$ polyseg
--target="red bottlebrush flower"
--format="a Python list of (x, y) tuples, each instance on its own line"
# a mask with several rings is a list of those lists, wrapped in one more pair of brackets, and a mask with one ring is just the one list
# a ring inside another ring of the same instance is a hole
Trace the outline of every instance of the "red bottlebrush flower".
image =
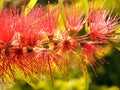
[[(87, 35), (86, 36), (70, 36), (67, 31), (64, 31), (65, 32), (59, 33), (59, 35), (57, 36), (59, 40), (59, 42), (57, 46), (57, 49), (62, 51), (63, 53), (69, 52), (69, 53), (72, 53), (72, 54), (78, 54), (79, 55), (79, 53), (77, 53), (77, 50), (76, 49), (79, 49), (80, 50), (81, 49), (81, 45), (80, 45), (82, 43), (82, 41), (84, 42), (84, 40), (88, 39), (88, 36)], [(80, 52), (78, 51), (78, 52)]]
[(45, 16), (43, 17), (42, 18), (40, 24), (41, 26), (43, 31), (49, 36), (53, 36), (56, 30), (58, 23), (59, 12), (59, 8), (57, 6), (57, 11), (56, 9), (52, 10), (51, 11), (49, 4), (48, 6), (48, 10)]
[(86, 20), (82, 16), (82, 12), (78, 13), (78, 12), (77, 8), (72, 8), (72, 12), (69, 12), (67, 7), (65, 8), (66, 20), (66, 28), (65, 26), (66, 31), (59, 31), (59, 35), (56, 35), (55, 31), (57, 30), (58, 22), (59, 14), (60, 10), (59, 8), (52, 10), (50, 8), (48, 4), (48, 11), (42, 7), (37, 7), (33, 9), (26, 15), (25, 16), (25, 11), (26, 10), (22, 9), (22, 12), (15, 10), (17, 9), (9, 10), (4, 10), (0, 11), (0, 77), (3, 79), (8, 76), (12, 77), (16, 79), (15, 73), (17, 69), (26, 76), (26, 75), (30, 76), (33, 73), (37, 75), (45, 74), (49, 71), (52, 81), (53, 79), (53, 73), (57, 66), (63, 73), (66, 73), (63, 69), (68, 67), (68, 63), (73, 65), (78, 66), (83, 70), (83, 72), (87, 70), (86, 67), (86, 59), (94, 71), (97, 64), (96, 58), (102, 63), (103, 63), (102, 59), (97, 52), (101, 52), (102, 47), (101, 45), (107, 42), (108, 43), (106, 39), (107, 39), (111, 38), (115, 30), (115, 29), (118, 25), (118, 19), (116, 19), (116, 16), (112, 18), (110, 14), (107, 18), (108, 13), (107, 10), (102, 9), (94, 10), (90, 9), (88, 17), (88, 24), (90, 32), (83, 35), (83, 33), (79, 32), (83, 27), (83, 23), (84, 24)]
[(20, 42), (25, 45), (33, 46), (36, 45), (37, 41), (39, 40), (39, 36), (41, 31), (41, 26), (39, 24), (41, 17), (45, 15), (45, 12), (43, 8), (41, 7), (37, 7), (34, 9), (30, 11), (32, 12), (29, 12), (27, 16), (24, 15), (24, 11), (23, 9), (23, 14), (22, 12), (18, 19), (16, 27), (15, 27), (17, 32), (20, 33), (17, 35), (20, 35)]
[(22, 47), (13, 47), (12, 49), (11, 47), (11, 52), (12, 56), (10, 58), (11, 61), (13, 61), (12, 64), (16, 66), (18, 68), (23, 72), (25, 76), (30, 72), (32, 72), (30, 71), (34, 72), (32, 69), (32, 63), (35, 63), (33, 62), (32, 61), (35, 56), (35, 53), (33, 49), (31, 48), (26, 48), (26, 49)]
[[(9, 48), (13, 46), (10, 44), (14, 41), (13, 40), (15, 33), (15, 28), (14, 28), (16, 24), (16, 18), (17, 16), (16, 11), (15, 9), (11, 10), (13, 9), (3, 9), (5, 10), (1, 10), (0, 13), (0, 67), (1, 71), (0, 74), (2, 74), (0, 77), (2, 77), (2, 79), (4, 78), (5, 74), (9, 74), (8, 75), (13, 77), (14, 78), (13, 72), (13, 68), (12, 66), (13, 62), (10, 60), (9, 56), (11, 56)], [(11, 73), (8, 72), (10, 71)]]
[(15, 20), (16, 22), (15, 16), (16, 16), (13, 10), (9, 10), (5, 9), (6, 10), (1, 10), (0, 13), (0, 42), (3, 43), (8, 43), (12, 42), (12, 39), (15, 33), (15, 31), (14, 27), (16, 23)]
[[(21, 47), (17, 46), (17, 47), (15, 46), (11, 46), (13, 47), (9, 47), (1, 50), (1, 54), (0, 63), (1, 70), (0, 74), (1, 72), (2, 74), (0, 77), (4, 80), (2, 81), (7, 81), (5, 80), (7, 74), (10, 78), (13, 78), (16, 82), (16, 75), (14, 73), (16, 69), (19, 69), (21, 73), (22, 73), (26, 76), (30, 74), (29, 73), (33, 72), (34, 73), (39, 73), (37, 72), (36, 71), (37, 67), (35, 67), (36, 66), (35, 63), (34, 58), (36, 54), (36, 53), (33, 49), (28, 47), (26, 48)], [(34, 65), (34, 68), (33, 67)]]
[(91, 38), (107, 39), (107, 37), (110, 37), (115, 31), (115, 29), (118, 25), (118, 18), (115, 17), (117, 16), (111, 17), (112, 16), (107, 14), (109, 14), (109, 11), (105, 9), (98, 9), (96, 10), (90, 9), (88, 16), (89, 27), (90, 31)]
[(58, 43), (58, 48), (62, 50), (62, 52), (66, 52), (65, 53), (68, 51), (69, 53), (69, 51), (73, 51), (74, 45), (75, 45), (74, 40), (75, 39), (73, 39), (69, 36), (67, 32), (63, 32), (61, 35), (61, 39), (59, 45)]
[(38, 54), (36, 55), (36, 59), (34, 61), (37, 63), (35, 65), (37, 66), (38, 70), (41, 74), (45, 74), (49, 72), (52, 80), (53, 82), (53, 72), (54, 72), (56, 67), (59, 67), (57, 68), (61, 70), (60, 71), (64, 73), (64, 71), (62, 67), (62, 65), (64, 61), (64, 57), (60, 56), (57, 52), (48, 48), (42, 48), (38, 50)]
[(60, 55), (65, 58), (63, 61), (63, 62), (65, 66), (65, 68), (68, 68), (69, 65), (71, 64), (71, 65), (79, 67), (83, 70), (84, 69), (85, 71), (85, 67), (84, 66), (86, 65), (82, 65), (83, 61), (81, 60), (82, 61), (76, 59), (80, 57), (81, 57), (81, 50), (80, 41), (79, 40), (81, 39), (77, 40), (77, 38), (73, 36), (74, 37), (69, 36), (68, 33), (69, 32), (64, 32), (60, 34), (62, 35), (60, 36), (58, 36), (60, 41), (57, 46), (56, 49), (59, 53), (60, 51)]
[(86, 21), (84, 17), (83, 19), (82, 12), (83, 11), (79, 11), (78, 8), (72, 7), (72, 10), (68, 10), (68, 9), (67, 5), (65, 9), (66, 19), (66, 25), (68, 28), (68, 30), (69, 28), (71, 32), (72, 31), (79, 32), (83, 27), (83, 25), (85, 22)]
[(14, 70), (15, 72), (16, 68), (18, 68), (26, 75), (30, 72), (32, 72), (37, 73), (34, 71), (36, 70), (31, 67), (34, 66), (34, 62), (33, 58), (34, 58), (36, 53), (35, 52), (33, 49), (36, 44), (39, 40), (39, 34), (41, 29), (38, 23), (40, 19), (40, 17), (44, 15), (44, 12), (42, 7), (38, 7), (34, 9), (26, 16), (24, 14), (24, 10), (20, 13), (15, 9), (8, 10), (4, 10), (0, 11), (0, 46), (0, 67), (2, 75), (0, 76), (4, 81), (4, 79), (8, 74), (11, 78), (12, 76), (14, 80), (16, 79), (14, 74)]
[(80, 47), (82, 48), (82, 56), (83, 60), (87, 60), (90, 65), (94, 71), (95, 73), (95, 68), (97, 64), (97, 62), (95, 58), (97, 58), (102, 64), (103, 62), (102, 56), (101, 58), (98, 53), (98, 52), (101, 53), (103, 53), (104, 52), (102, 48), (103, 47), (98, 45), (102, 43), (95, 41), (97, 42), (94, 42), (90, 41), (92, 42), (87, 42), (84, 46)]

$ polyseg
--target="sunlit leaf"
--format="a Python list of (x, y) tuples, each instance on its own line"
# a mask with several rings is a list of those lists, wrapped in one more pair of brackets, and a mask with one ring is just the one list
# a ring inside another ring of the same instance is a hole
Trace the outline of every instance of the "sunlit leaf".
[(30, 0), (25, 10), (25, 15), (27, 15), (33, 7), (34, 7), (38, 0)]
[(88, 4), (88, 0), (82, 0), (84, 4), (86, 11), (86, 15), (88, 12), (89, 7)]
[(0, 0), (0, 10), (3, 6), (3, 4), (4, 0)]
[[(88, 0), (82, 0), (85, 7), (86, 18), (87, 17), (88, 19), (88, 13), (89, 7)], [(85, 26), (85, 30), (88, 34), (89, 33), (88, 26), (88, 21), (86, 20)]]
[(58, 0), (59, 6), (60, 4), (61, 12), (62, 20), (65, 27), (66, 27), (65, 23), (66, 25), (66, 17), (64, 11), (64, 7), (63, 3), (64, 5), (64, 0)]

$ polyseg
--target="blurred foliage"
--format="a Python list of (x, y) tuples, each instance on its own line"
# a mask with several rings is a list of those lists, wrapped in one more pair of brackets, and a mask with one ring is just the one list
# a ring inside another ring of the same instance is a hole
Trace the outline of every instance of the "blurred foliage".
[(120, 62), (119, 64), (120, 52), (116, 49), (112, 49), (112, 50), (111, 54), (104, 56), (104, 59), (110, 63), (108, 64), (102, 65), (102, 67), (98, 67), (96, 70), (96, 72), (98, 76), (99, 77), (95, 77), (94, 73), (91, 73), (90, 71), (91, 79), (90, 90), (119, 90), (120, 88), (120, 74), (119, 69), (120, 71), (120, 64), (119, 66)]
[[(35, 78), (32, 83), (30, 81), (26, 80), (27, 81), (18, 80), (18, 82), (16, 83), (10, 83), (6, 86), (2, 87), (3, 85), (4, 84), (0, 84), (0, 90), (83, 90), (85, 86), (85, 83), (84, 78), (79, 68), (76, 68), (72, 66), (69, 68), (68, 69), (68, 75), (65, 75), (58, 71), (59, 72), (55, 72), (54, 77), (54, 86), (52, 86), (52, 82), (50, 77), (45, 78), (43, 77), (38, 79)], [(96, 69), (97, 77), (96, 77), (94, 72), (90, 69), (92, 68), (88, 66), (89, 70), (89, 78), (90, 86), (89, 90), (120, 90), (120, 61), (119, 63), (120, 56), (120, 52), (116, 49), (114, 49), (112, 48), (107, 50), (108, 54), (102, 57), (111, 64), (106, 64), (106, 63), (100, 67), (97, 67)], [(120, 0), (89, 0), (89, 6), (93, 4), (95, 8), (109, 8), (110, 10), (113, 9), (113, 14), (118, 14), (119, 17), (120, 15)], [(5, 7), (3, 8), (16, 7), (20, 7), (23, 5), (27, 5), (29, 1), (30, 0), (0, 0), (0, 8)], [(85, 11), (84, 4), (83, 4), (82, 0), (76, 0), (75, 4), (81, 7), (85, 13)], [(42, 0), (38, 0), (38, 4), (46, 5), (48, 2), (48, 0)], [(57, 4), (58, 2), (58, 0), (49, 0), (51, 4)], [(70, 4), (71, 4), (71, 0), (65, 0)], [(112, 43), (116, 45), (117, 45), (116, 42), (110, 42)], [(118, 29), (118, 32), (120, 32), (120, 29)], [(120, 47), (119, 45), (118, 48)], [(119, 35), (118, 37), (120, 37)]]

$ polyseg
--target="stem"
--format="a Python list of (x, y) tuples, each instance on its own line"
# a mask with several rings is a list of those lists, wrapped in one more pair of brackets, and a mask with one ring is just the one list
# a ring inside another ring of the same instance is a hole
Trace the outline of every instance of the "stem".
[(89, 82), (88, 73), (86, 72), (84, 73), (85, 85), (85, 89), (83, 90), (89, 90)]
[(88, 27), (88, 11), (89, 9), (88, 0), (82, 0), (84, 4), (85, 8), (86, 20), (85, 27), (85, 31), (88, 33), (89, 32)]

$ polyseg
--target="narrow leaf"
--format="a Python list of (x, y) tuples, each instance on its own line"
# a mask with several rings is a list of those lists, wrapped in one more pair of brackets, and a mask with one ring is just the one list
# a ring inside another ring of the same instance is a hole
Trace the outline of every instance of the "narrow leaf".
[(64, 8), (64, 0), (58, 0), (58, 2), (60, 6), (61, 10), (61, 14), (63, 22), (63, 23), (66, 29), (66, 18)]
[(5, 0), (0, 0), (0, 9), (2, 9), (4, 1)]
[(86, 0), (82, 0), (84, 4), (86, 12), (87, 15), (88, 12), (88, 1)]
[(25, 17), (35, 5), (37, 2), (37, 0), (30, 0), (30, 1), (27, 6), (25, 10)]
[[(89, 9), (88, 0), (82, 0), (84, 4), (85, 8), (86, 19), (88, 19), (88, 11)], [(88, 26), (88, 21), (86, 20), (85, 26), (85, 30), (88, 34), (89, 33)]]

